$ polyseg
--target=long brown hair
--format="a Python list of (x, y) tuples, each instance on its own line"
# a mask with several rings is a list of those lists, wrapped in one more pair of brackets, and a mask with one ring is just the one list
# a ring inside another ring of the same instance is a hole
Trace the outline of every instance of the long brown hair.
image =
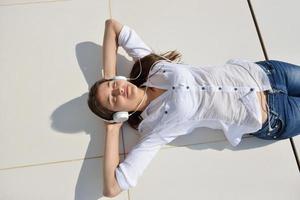
[[(130, 82), (138, 87), (140, 87), (143, 83), (147, 81), (146, 79), (147, 79), (150, 69), (151, 65), (155, 62), (159, 60), (166, 60), (163, 58), (159, 56), (163, 56), (168, 59), (173, 61), (177, 59), (180, 61), (182, 56), (178, 51), (174, 50), (175, 51), (168, 51), (164, 53), (158, 55), (154, 53), (152, 53), (140, 59), (142, 67), (142, 71), (140, 75), (137, 79), (133, 80), (130, 80)], [(102, 106), (98, 101), (96, 97), (97, 95), (97, 90), (99, 85), (104, 82), (111, 80), (112, 79), (101, 79), (97, 81), (96, 81), (90, 89), (89, 92), (88, 100), (87, 102), (89, 107), (92, 112), (101, 118), (108, 120), (112, 120), (113, 119), (113, 115), (115, 112), (108, 109)], [(137, 130), (138, 126), (142, 120), (141, 116), (139, 115), (143, 112), (139, 111), (137, 111), (131, 115), (128, 120), (129, 125), (133, 128)], [(140, 64), (138, 59), (134, 64), (130, 73), (130, 78), (135, 78), (139, 75), (140, 71)], [(128, 113), (130, 114), (134, 111), (130, 112)]]

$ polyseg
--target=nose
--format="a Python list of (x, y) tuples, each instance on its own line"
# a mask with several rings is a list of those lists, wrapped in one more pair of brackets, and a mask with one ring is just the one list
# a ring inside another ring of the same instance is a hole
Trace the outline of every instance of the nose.
[(113, 90), (113, 94), (114, 96), (121, 95), (125, 95), (125, 93), (124, 88), (119, 87)]

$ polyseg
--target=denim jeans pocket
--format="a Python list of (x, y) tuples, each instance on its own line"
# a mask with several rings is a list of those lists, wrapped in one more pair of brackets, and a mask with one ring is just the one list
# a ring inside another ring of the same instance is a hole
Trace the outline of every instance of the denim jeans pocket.
[(267, 140), (277, 140), (282, 139), (281, 136), (284, 130), (284, 122), (282, 118), (277, 114), (274, 114), (272, 111), (271, 114), (270, 121), (271, 129), (269, 129), (269, 125), (268, 121), (266, 121), (262, 128), (256, 132), (249, 135), (252, 135), (259, 138)]
[(266, 138), (264, 139), (270, 139), (274, 140), (275, 139), (279, 139), (281, 134), (282, 134), (283, 126), (283, 122), (277, 115), (277, 118), (276, 116), (271, 124), (271, 130), (269, 130), (269, 125), (267, 129), (262, 136)]
[(277, 119), (278, 121), (276, 125), (278, 126), (277, 129), (275, 137), (276, 136), (274, 139), (279, 139), (277, 140), (283, 139), (287, 139), (282, 137), (282, 136), (285, 130), (286, 124), (285, 126), (285, 122), (280, 115)]

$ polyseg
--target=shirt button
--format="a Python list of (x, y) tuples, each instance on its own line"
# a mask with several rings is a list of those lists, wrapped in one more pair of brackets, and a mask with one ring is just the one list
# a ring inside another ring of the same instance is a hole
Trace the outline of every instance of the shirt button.
[(174, 85), (172, 88), (173, 89), (175, 89)]
[(219, 91), (220, 90), (223, 88), (219, 87)]
[(189, 89), (189, 86), (185, 87), (188, 89)]
[(202, 87), (202, 90), (206, 89), (204, 88), (206, 87)]
[(237, 90), (237, 88), (234, 88), (234, 90)]
[(255, 88), (251, 88), (250, 91), (253, 91), (254, 89)]
[(169, 111), (165, 111), (165, 114), (169, 113), (167, 112)]

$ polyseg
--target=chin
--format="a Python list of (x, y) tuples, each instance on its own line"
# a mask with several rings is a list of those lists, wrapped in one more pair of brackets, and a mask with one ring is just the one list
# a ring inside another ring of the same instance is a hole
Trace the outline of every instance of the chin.
[(129, 99), (131, 96), (135, 96), (135, 95), (137, 92), (137, 87), (134, 85), (130, 86), (128, 88), (129, 93), (128, 96)]

